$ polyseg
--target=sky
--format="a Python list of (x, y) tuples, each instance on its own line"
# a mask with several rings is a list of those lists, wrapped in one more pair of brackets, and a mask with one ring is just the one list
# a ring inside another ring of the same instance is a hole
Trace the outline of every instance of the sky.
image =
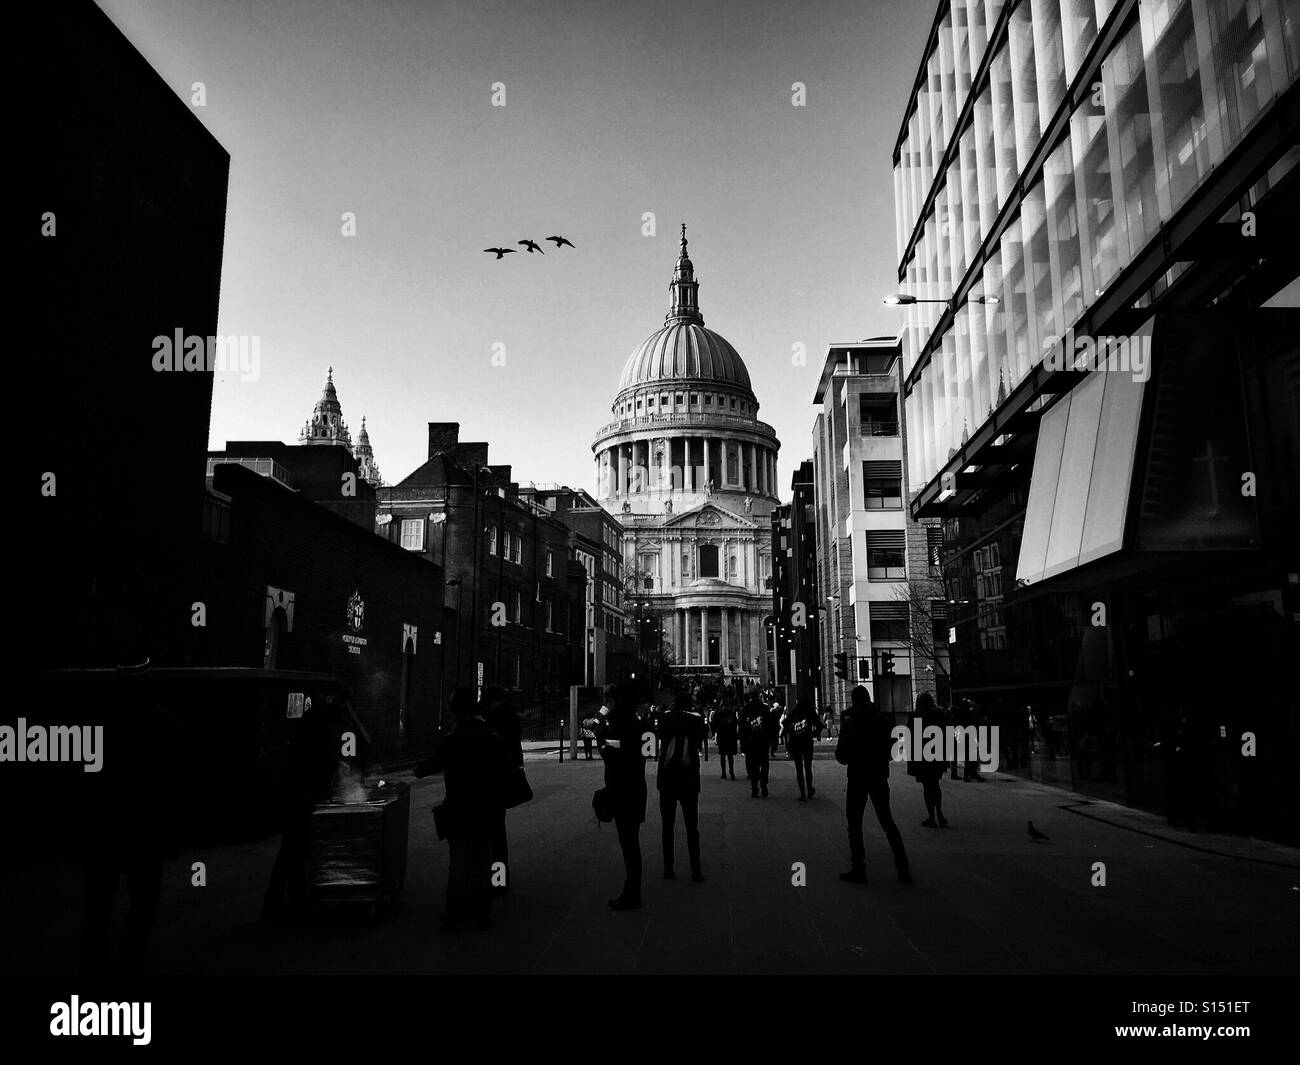
[[(231, 156), (218, 332), (258, 338), (258, 379), (218, 373), (214, 389), (209, 445), (250, 438), (295, 441), (321, 391), (329, 366), (354, 440), (364, 415), (383, 478), (396, 483), (426, 459), (429, 421), (458, 421), (462, 440), (487, 440), (492, 463), (511, 464), (514, 479), (595, 488), (591, 443), (610, 413), (623, 362), (664, 320), (681, 224), (686, 222), (705, 324), (731, 341), (748, 367), (761, 412), (779, 436), (782, 496), (799, 461), (811, 456), (812, 398), (828, 344), (898, 332), (901, 313), (880, 303), (898, 287), (891, 154), (936, 5), (899, 0), (674, 2), (332, 2), (328, 0), (100, 0), (102, 8), (184, 101), (202, 81), (206, 102), (192, 109)], [(546, 254), (485, 255), (526, 238), (541, 241)], [(792, 106), (794, 82), (805, 85), (805, 107)], [(565, 235), (576, 247), (554, 248), (544, 237)], [(355, 236), (343, 235), (345, 211), (355, 214)], [(505, 87), (505, 107), (492, 106), (497, 83)]]

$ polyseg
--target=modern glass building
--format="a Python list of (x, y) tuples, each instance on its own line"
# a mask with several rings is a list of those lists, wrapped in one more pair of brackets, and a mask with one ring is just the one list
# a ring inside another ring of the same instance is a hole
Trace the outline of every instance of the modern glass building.
[[(1297, 0), (944, 0), (938, 8), (894, 151), (900, 288), (906, 305), (903, 351), (912, 513), (945, 519), (944, 576), (950, 601), (954, 691), (1035, 747), (1025, 770), (1131, 803), (1187, 806), (1173, 781), (1198, 778), (1197, 812), (1207, 819), (1281, 833), (1295, 801), (1281, 793), (1283, 751), (1299, 739), (1294, 681), (1285, 662), (1299, 631), (1300, 331), (1296, 308), (1300, 19)], [(1245, 754), (1245, 734), (1270, 736), (1270, 751)]]

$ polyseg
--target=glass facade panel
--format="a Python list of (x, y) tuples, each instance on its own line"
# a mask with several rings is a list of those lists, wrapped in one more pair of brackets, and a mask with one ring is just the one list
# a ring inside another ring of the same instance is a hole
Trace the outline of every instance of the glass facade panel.
[(993, 112), (991, 122), (995, 147), (995, 165), (997, 204), (999, 208), (1010, 196), (1019, 174), (1016, 145), (1016, 124), (1009, 48), (1005, 42), (991, 64), (989, 85)]
[(1044, 184), (1047, 205), (1054, 305), (1057, 316), (1057, 328), (1063, 331), (1073, 325), (1082, 313), (1086, 304), (1083, 268), (1080, 246), (1079, 224), (1071, 141), (1068, 134), (1049, 156), (1044, 168)]
[(1028, 304), (1029, 329), (1026, 341), (1028, 361), (1021, 365), (1017, 383), (1042, 357), (1044, 343), (1051, 338), (1059, 337), (1063, 331), (1059, 316), (1059, 308), (1052, 280), (1050, 237), (1048, 229), (1044, 185), (1040, 179), (1025, 197), (1021, 210), (1021, 223), (1024, 236), (1024, 265)]
[[(1205, 6), (1211, 50), (1213, 77), (1214, 121), (1226, 146), (1233, 145), (1262, 109), (1288, 82), (1281, 19), (1273, 5), (1260, 3), (1256, 0), (1207, 0)], [(1293, 38), (1290, 77), (1296, 74)], [(1292, 32), (1296, 27), (1296, 20), (1291, 23)]]
[[(1208, 171), (1212, 161), (1203, 101), (1198, 52), (1191, 0), (1159, 0), (1141, 4), (1141, 24), (1149, 92), (1154, 105), (1151, 111), (1158, 120), (1153, 130), (1154, 152), (1164, 160), (1156, 172), (1157, 196), (1163, 218), (1182, 204)], [(1221, 148), (1215, 154), (1221, 158)]]
[(1061, 17), (1061, 0), (1022, 0), (1021, 8), (1030, 8), (1034, 30), (1034, 59), (1037, 76), (1040, 125), (1045, 131), (1064, 97), (1066, 86)]
[(1087, 53), (1097, 37), (1098, 17), (1097, 6), (1093, 0), (1060, 0), (1060, 19), (1063, 50), (1065, 79), (1068, 85), (1078, 72)]
[(973, 136), (977, 182), (978, 212), (981, 242), (990, 231), (996, 216), (999, 201), (997, 183), (997, 160), (995, 144), (991, 88), (987, 85), (976, 101), (973, 110)]
[(1073, 150), (1077, 195), (1079, 200), (1081, 241), (1088, 286), (1086, 304), (1105, 290), (1120, 268), (1119, 236), (1113, 196), (1114, 186), (1104, 108), (1094, 106), (1091, 97), (1072, 116), (1070, 138)]
[(1031, 5), (1027, 0), (1018, 5), (1010, 17), (1008, 44), (1010, 59), (1016, 142), (1017, 174), (1024, 170), (1040, 137), (1039, 97), (1034, 54), (1034, 34)]
[(1160, 221), (1156, 198), (1155, 173), (1150, 113), (1144, 67), (1140, 26), (1134, 25), (1102, 64), (1102, 79), (1112, 171), (1114, 201), (1120, 206), (1118, 218), (1123, 227), (1120, 248), (1121, 266), (1130, 262), (1156, 231)]

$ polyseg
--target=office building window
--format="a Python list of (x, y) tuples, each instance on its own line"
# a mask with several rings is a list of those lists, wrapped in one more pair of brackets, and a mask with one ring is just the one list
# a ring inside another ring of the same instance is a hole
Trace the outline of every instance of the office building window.
[(879, 530), (866, 532), (868, 579), (873, 581), (902, 580), (906, 578), (904, 533), (900, 530)]
[(901, 509), (903, 504), (902, 491), (901, 463), (897, 461), (863, 462), (864, 504), (865, 509)]
[(906, 641), (909, 636), (909, 602), (870, 602), (869, 607), (871, 641), (886, 640)]
[(496, 526), (490, 526), (488, 530), (488, 553), (494, 556), (497, 552), (497, 546), (498, 530)]

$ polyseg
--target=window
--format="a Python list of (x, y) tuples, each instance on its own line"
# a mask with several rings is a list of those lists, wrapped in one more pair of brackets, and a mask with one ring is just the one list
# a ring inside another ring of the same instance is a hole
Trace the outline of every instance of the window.
[(425, 523), (423, 519), (403, 519), (401, 523), (401, 545), (405, 550), (420, 551), (424, 550), (424, 543)]
[(683, 394), (679, 393), (675, 396), (676, 400), (676, 405), (681, 406), (683, 403)]
[(547, 548), (545, 556), (545, 573), (547, 577), (554, 577), (554, 556), (552, 551)]
[(713, 401), (713, 395), (705, 395), (704, 401), (706, 405), (712, 405)]
[(700, 402), (700, 398), (698, 394), (691, 394), (691, 404), (698, 406)]
[(926, 528), (927, 546), (927, 551), (929, 563), (930, 577), (940, 577), (942, 573), (943, 541), (943, 532), (941, 527), (931, 526)]
[(708, 577), (719, 577), (719, 556), (718, 547), (714, 545), (702, 545), (699, 549), (699, 574), (701, 578)]
[(909, 636), (909, 621), (908, 616), (909, 602), (870, 602), (869, 607), (870, 629), (872, 642), (879, 640), (889, 640), (906, 641)]
[(523, 624), (522, 597), (520, 590), (516, 590), (512, 592), (512, 620), (517, 624)]
[(522, 536), (516, 535), (513, 542), (513, 553), (510, 560), (517, 564), (521, 564), (522, 554)]
[(545, 628), (547, 632), (553, 632), (553, 603), (548, 599), (545, 603)]
[(510, 531), (504, 531), (503, 536), (503, 546), (502, 557), (506, 560), (511, 560), (513, 535)]
[(488, 530), (488, 553), (494, 556), (497, 552), (497, 541), (498, 531), (496, 526), (490, 526)]
[(876, 530), (866, 532), (868, 579), (873, 581), (902, 580), (906, 579), (904, 533), (900, 530)]
[(860, 433), (864, 436), (896, 437), (900, 434), (895, 396), (891, 395), (885, 396), (864, 394), (859, 397)]
[(901, 462), (895, 461), (863, 462), (864, 496), (864, 508), (869, 509), (901, 509), (903, 504), (901, 482)]

